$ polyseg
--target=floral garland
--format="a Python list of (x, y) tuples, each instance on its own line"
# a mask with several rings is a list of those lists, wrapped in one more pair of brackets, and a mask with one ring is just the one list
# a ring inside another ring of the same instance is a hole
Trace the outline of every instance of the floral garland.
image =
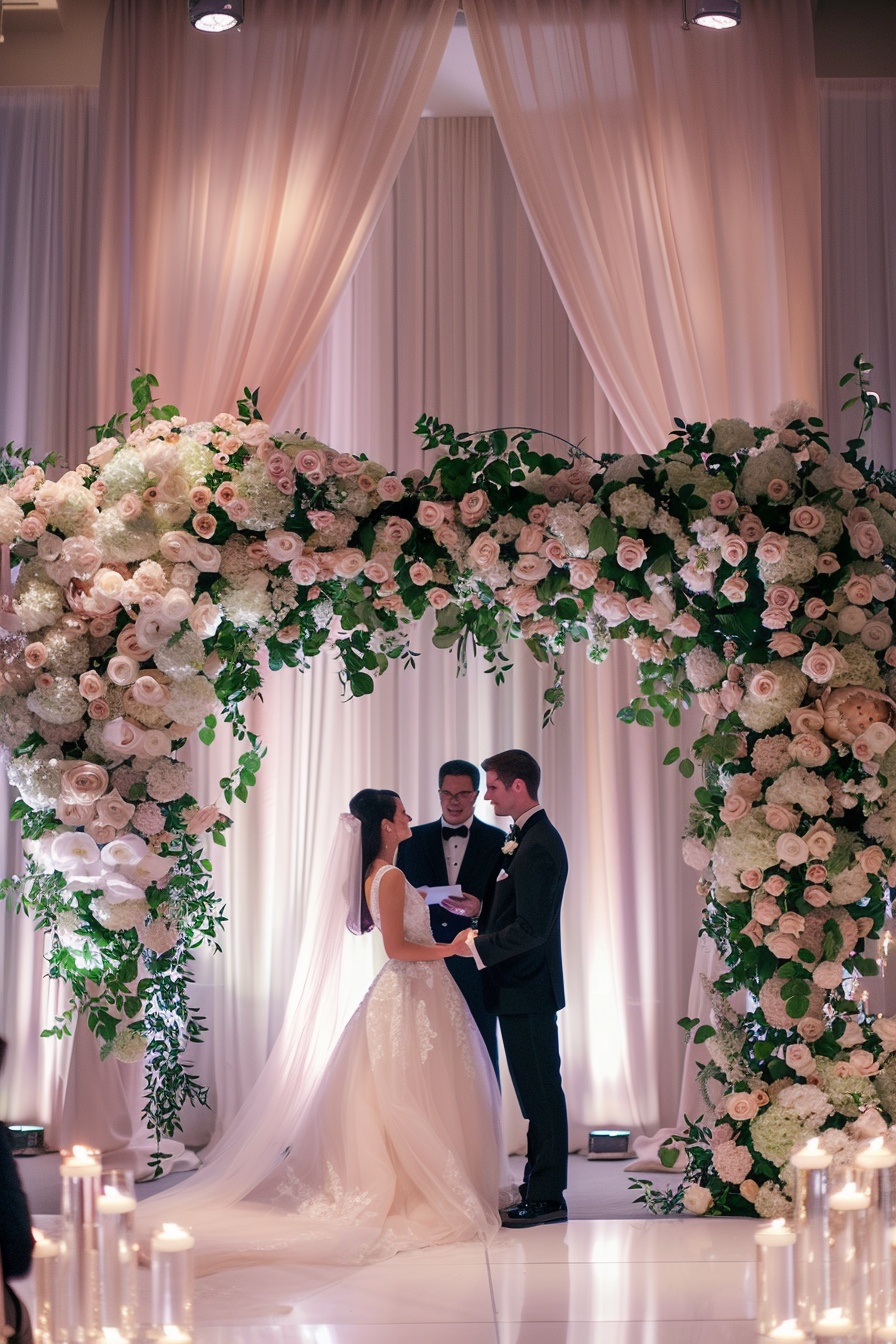
[[(190, 768), (177, 754), (193, 733), (210, 742), (221, 711), (248, 749), (222, 788), (226, 801), (247, 796), (264, 748), (245, 728), (239, 704), (261, 686), (258, 655), (264, 645), (271, 668), (306, 665), (326, 647), (336, 652), (347, 694), (365, 695), (392, 659), (409, 661), (412, 623), (433, 607), (437, 646), (480, 647), (499, 681), (510, 667), (509, 640), (520, 639), (555, 671), (545, 718), (562, 702), (562, 653), (571, 640), (601, 662), (613, 637), (626, 639), (637, 661), (641, 693), (619, 716), (649, 726), (658, 711), (673, 724), (695, 696), (707, 718), (690, 756), (667, 755), (686, 776), (704, 770), (685, 841), (685, 859), (700, 871), (706, 927), (722, 951), (727, 972), (711, 987), (712, 1023), (683, 1022), (712, 1055), (702, 1078), (712, 1124), (688, 1126), (686, 1184), (667, 1198), (645, 1191), (650, 1206), (777, 1216), (789, 1207), (792, 1144), (818, 1132), (837, 1158), (896, 1117), (896, 1021), (865, 1014), (860, 979), (878, 970), (864, 943), (881, 932), (896, 871), (896, 645), (893, 634), (896, 495), (860, 454), (863, 438), (832, 454), (822, 425), (801, 402), (781, 406), (764, 429), (736, 419), (689, 425), (677, 420), (671, 443), (653, 458), (539, 454), (530, 429), (470, 436), (428, 417), (417, 423), (434, 468), (399, 478), (374, 461), (336, 452), (304, 434), (273, 434), (248, 390), (235, 415), (189, 425), (174, 407), (154, 407), (152, 376), (134, 382), (135, 413), (103, 425), (87, 463), (52, 480), (26, 456), (0, 463), (0, 540), (19, 565), (0, 649), (0, 733), (28, 847), (27, 874), (3, 884), (48, 932), (50, 974), (68, 980), (74, 997), (56, 1032), (79, 1011), (117, 1059), (147, 1058), (146, 1118), (161, 1145), (186, 1101), (205, 1099), (183, 1056), (204, 1029), (185, 1000), (192, 948), (217, 936), (222, 918), (202, 849), (205, 834), (222, 843), (228, 818), (190, 794)], [(866, 431), (878, 402), (859, 358), (854, 371)], [(754, 995), (746, 1015), (733, 1014), (727, 999), (740, 987)]]

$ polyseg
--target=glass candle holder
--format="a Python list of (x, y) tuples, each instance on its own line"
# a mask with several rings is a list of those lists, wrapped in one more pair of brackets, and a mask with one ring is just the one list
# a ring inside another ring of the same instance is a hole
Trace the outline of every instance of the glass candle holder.
[(96, 1198), (98, 1233), (99, 1270), (99, 1326), (101, 1330), (113, 1331), (124, 1340), (135, 1339), (137, 1334), (137, 1256), (134, 1240), (134, 1215), (136, 1208), (133, 1172), (126, 1170), (108, 1170), (102, 1174), (102, 1191)]
[(171, 1331), (178, 1331), (189, 1336), (192, 1332), (193, 1320), (194, 1269), (193, 1260), (194, 1237), (185, 1229), (173, 1224), (164, 1224), (151, 1237), (151, 1270), (152, 1334), (155, 1339), (168, 1340), (177, 1338)]
[(756, 1247), (757, 1297), (756, 1316), (758, 1333), (763, 1336), (772, 1336), (773, 1332), (786, 1322), (794, 1321), (794, 1247), (797, 1236), (782, 1218), (756, 1232), (754, 1238)]
[(871, 1327), (871, 1307), (872, 1301), (868, 1236), (868, 1219), (871, 1203), (869, 1180), (870, 1173), (849, 1164), (837, 1168), (832, 1175), (829, 1191), (830, 1282), (831, 1308), (839, 1310), (842, 1321), (851, 1323), (855, 1339), (868, 1339)]
[(97, 1249), (96, 1200), (100, 1192), (101, 1162), (99, 1152), (77, 1144), (69, 1151), (63, 1151), (60, 1172), (62, 1179), (62, 1235), (59, 1246), (60, 1280), (57, 1328), (58, 1338), (68, 1344), (85, 1344), (97, 1325), (98, 1253)]
[(57, 1328), (59, 1272), (59, 1245), (39, 1229), (31, 1229), (35, 1240), (32, 1256), (34, 1301), (32, 1325), (34, 1344), (54, 1344)]
[(831, 1306), (828, 1211), (828, 1176), (832, 1156), (822, 1149), (815, 1137), (791, 1155), (791, 1160), (796, 1172), (794, 1269), (795, 1275), (796, 1318), (798, 1327), (809, 1335), (816, 1319)]
[(856, 1154), (855, 1167), (865, 1174), (872, 1201), (867, 1216), (867, 1249), (871, 1299), (871, 1339), (882, 1341), (896, 1341), (896, 1301), (890, 1241), (890, 1230), (896, 1220), (896, 1152), (886, 1146), (882, 1137), (872, 1140)]

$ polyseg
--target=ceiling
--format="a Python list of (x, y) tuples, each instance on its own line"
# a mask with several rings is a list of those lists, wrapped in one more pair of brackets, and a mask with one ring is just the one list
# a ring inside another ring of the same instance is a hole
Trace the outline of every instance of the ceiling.
[[(99, 82), (104, 21), (109, 0), (2, 0), (4, 42), (0, 49), (0, 85), (95, 85)], [(896, 77), (896, 3), (892, 0), (814, 0), (816, 73), (828, 77)], [(489, 115), (489, 106), (462, 17), (459, 13), (438, 77), (427, 104), (426, 116)], [(744, 22), (749, 22), (749, 0), (743, 0)], [(724, 34), (706, 34), (706, 39), (725, 41)], [(667, 0), (678, 11), (681, 0)], [(778, 0), (785, 5), (798, 0)]]

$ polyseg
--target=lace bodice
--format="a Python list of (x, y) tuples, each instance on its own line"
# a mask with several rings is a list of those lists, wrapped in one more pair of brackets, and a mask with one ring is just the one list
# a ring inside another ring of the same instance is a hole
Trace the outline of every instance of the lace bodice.
[[(435, 941), (431, 929), (428, 906), (417, 890), (404, 879), (405, 893), (403, 928), (406, 941), (422, 945), (433, 945)], [(381, 880), (384, 874), (393, 870), (393, 866), (384, 866), (377, 871), (372, 882), (368, 903), (376, 927), (380, 930), (379, 889)]]

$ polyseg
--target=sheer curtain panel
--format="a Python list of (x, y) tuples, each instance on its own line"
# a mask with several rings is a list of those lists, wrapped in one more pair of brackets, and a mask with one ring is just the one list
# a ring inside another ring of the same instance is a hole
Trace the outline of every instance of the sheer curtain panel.
[(135, 366), (158, 375), (166, 400), (210, 414), (231, 406), (235, 391), (262, 383), (274, 403), (314, 351), (405, 155), (446, 45), (456, 6), (448, 0), (257, 0), (244, 27), (210, 37), (189, 26), (184, 0), (112, 0), (107, 26), (100, 91), (102, 143), (102, 258), (99, 343), (99, 414), (124, 405)]
[(752, 0), (744, 23), (733, 32), (682, 31), (679, 6), (669, 0), (465, 0), (468, 26), (498, 127), (536, 236), (593, 371), (636, 450), (649, 453), (664, 445), (674, 415), (700, 419), (736, 414), (761, 422), (784, 397), (805, 396), (817, 403), (820, 387), (820, 283), (819, 152), (810, 0)]

